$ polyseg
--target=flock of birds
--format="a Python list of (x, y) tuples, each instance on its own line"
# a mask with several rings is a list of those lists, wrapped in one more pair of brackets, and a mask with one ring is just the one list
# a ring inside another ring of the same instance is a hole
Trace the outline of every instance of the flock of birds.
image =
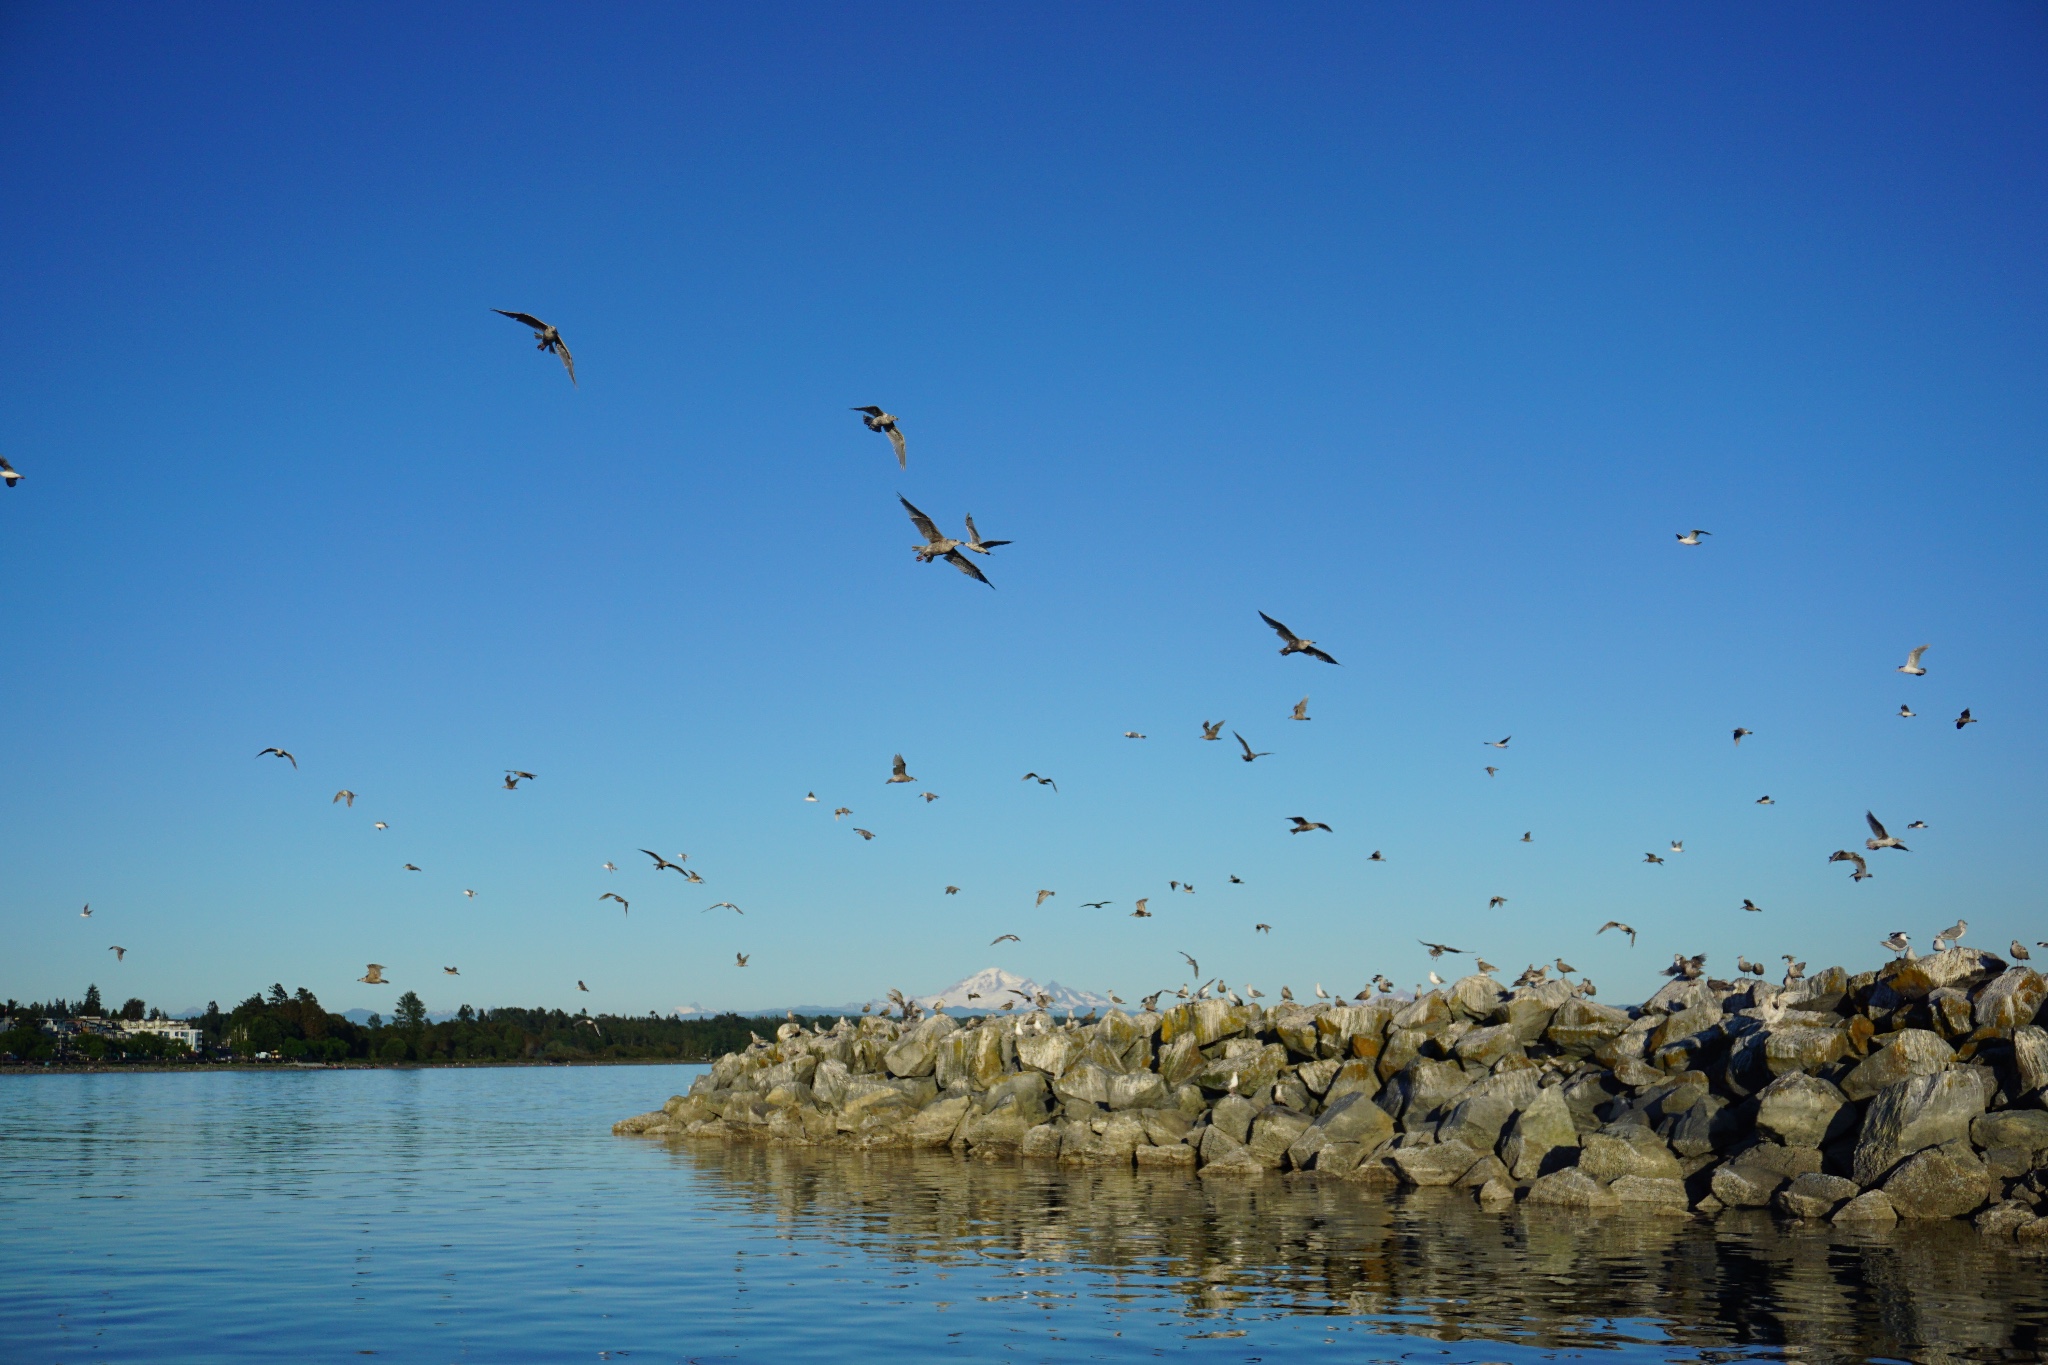
[[(966, 576), (994, 588), (970, 554), (985, 558), (1012, 541), (984, 538), (970, 513), (964, 516), (965, 538), (943, 533), (933, 519), (899, 493), (899, 501), (922, 539), (911, 547), (917, 563), (947, 562)], [(1849, 863), (1853, 882), (1873, 877), (1866, 854), (1910, 851), (1873, 813), (1865, 812), (1870, 833), (1861, 851), (1845, 847), (1829, 854), (1827, 861)], [(497, 313), (531, 329), (538, 350), (558, 357), (573, 386), (576, 382), (574, 357), (557, 328), (527, 312), (493, 309)], [(902, 470), (908, 467), (907, 441), (897, 417), (876, 405), (853, 406), (866, 430), (886, 436)], [(1221, 998), (1239, 1003), (1265, 994), (1247, 984), (1242, 997), (1220, 979), (1202, 979), (1197, 960), (1182, 952), (1200, 985), (1183, 982), (1173, 993), (1180, 999)], [(1280, 656), (1297, 655), (1334, 666), (1339, 662), (1313, 639), (1298, 635), (1285, 624), (1260, 610), (1259, 617), (1280, 639)], [(1548, 966), (1530, 964), (1516, 980), (1517, 986), (1547, 980), (1553, 968), (1562, 979), (1577, 975), (1576, 991), (1595, 995), (1596, 986), (1560, 957)], [(705, 878), (687, 866), (687, 852), (669, 857), (643, 847), (654, 873), (674, 872), (688, 884), (702, 884)], [(1704, 973), (1706, 956), (1675, 954), (1667, 976), (1694, 978)], [(1921, 660), (1931, 646), (1925, 644), (1912, 648), (1897, 673), (1918, 679), (1928, 673)], [(1298, 815), (1286, 817), (1289, 834), (1332, 832), (1329, 824)], [(917, 784), (902, 754), (895, 754), (885, 785)], [(1935, 949), (1958, 944), (1968, 929), (1967, 920), (1960, 920), (1931, 940)], [(1910, 937), (1901, 929), (1881, 940), (1881, 946), (1898, 955), (1912, 956)], [(536, 781), (536, 773), (511, 767), (503, 772), (502, 789), (516, 792), (522, 782)], [(374, 985), (393, 984), (383, 964), (369, 963), (359, 982)], [(1242, 762), (1252, 763), (1272, 752), (1255, 750), (1239, 732), (1232, 730)], [(1397, 990), (1392, 980), (1380, 973), (1354, 999)], [(1000, 1006), (1007, 1011), (1021, 1002), (1044, 1006), (1051, 1000), (1041, 992), (1012, 992), (1016, 998)], [(1469, 951), (1446, 944), (1419, 940), (1432, 960)], [(1200, 721), (1200, 741), (1220, 742), (1226, 721)], [(1676, 535), (1679, 546), (1698, 547), (1712, 532), (1696, 527)], [(1609, 919), (1594, 932), (1596, 937), (1612, 929), (1626, 935), (1632, 949), (1638, 932), (1627, 924)], [(275, 757), (298, 769), (298, 759), (290, 750), (274, 745), (261, 749), (256, 757)], [(5, 458), (0, 458), (0, 479), (11, 490), (24, 478)], [(910, 1016), (919, 1010), (916, 1002), (893, 988), (888, 997)], [(1058, 791), (1055, 779), (1032, 770), (1019, 779)], [(1310, 722), (1307, 695), (1294, 705), (1288, 720)], [(623, 914), (631, 914), (627, 897), (607, 889), (596, 900), (617, 902)], [(1786, 980), (1798, 979), (1806, 965), (1785, 953)], [(1738, 954), (1738, 967), (1744, 975), (1762, 975), (1763, 966)], [(352, 810), (357, 793), (344, 787), (330, 801)], [(1952, 722), (1957, 732), (1979, 722), (1966, 707)], [(725, 909), (744, 916), (742, 907), (726, 899), (704, 907), (703, 913)], [(1148, 897), (1136, 899), (1131, 918), (1152, 918)], [(1195, 894), (1194, 884), (1175, 879), (1168, 882), (1169, 892)], [(1506, 752), (1514, 737), (1482, 741), (1484, 747)], [(1488, 976), (1500, 969), (1475, 953), (1476, 970)], [(1023, 942), (1017, 933), (998, 934), (990, 946)], [(1739, 725), (1731, 731), (1736, 747), (1755, 732)], [(2010, 948), (2013, 958), (2030, 959), (2026, 947), (2015, 939)], [(1037, 891), (1034, 907), (1042, 905), (1057, 892), (1046, 887)], [(1667, 854), (1645, 852), (1644, 863), (1663, 866)], [(1142, 999), (1149, 1010), (1167, 991), (1165, 987)], [(1896, 716), (1910, 720), (1919, 714), (1902, 702)], [(1505, 908), (1509, 897), (1492, 895), (1487, 908)], [(854, 813), (842, 804), (831, 811), (835, 822)], [(864, 842), (878, 837), (871, 829), (851, 827)], [(1745, 897), (1740, 910), (1760, 914), (1763, 908)], [(1673, 857), (1684, 852), (1683, 840), (1671, 840), (1668, 852)], [(1086, 909), (1108, 909), (1112, 900), (1082, 903)], [(745, 969), (752, 954), (738, 952), (734, 964)], [(1325, 1000), (1336, 999), (1317, 982), (1314, 995)], [(1376, 863), (1387, 861), (1377, 848), (1364, 861)], [(1253, 933), (1271, 933), (1270, 923), (1254, 923)], [(110, 945), (118, 961), (125, 961), (126, 947)], [(940, 798), (928, 789), (918, 794), (927, 804)], [(1755, 800), (1759, 806), (1777, 804), (1767, 793)], [(1490, 763), (1482, 769), (1490, 779), (1501, 769)], [(1144, 733), (1124, 731), (1125, 739), (1146, 740)], [(1294, 1000), (1291, 987), (1281, 986), (1280, 998)], [(616, 874), (618, 866), (606, 860), (600, 870)], [(1928, 828), (1916, 819), (1905, 827), (1908, 831)], [(458, 966), (442, 966), (444, 975), (458, 976)], [(419, 865), (404, 862), (404, 872), (421, 872)], [(1524, 831), (1519, 842), (1531, 843), (1534, 831)], [(948, 884), (943, 894), (956, 895), (961, 887)], [(1442, 985), (1442, 978), (1432, 969), (1428, 981)], [(89, 920), (93, 913), (89, 903), (79, 913)], [(389, 830), (388, 822), (377, 820), (374, 830)], [(464, 887), (462, 895), (473, 900), (478, 892)], [(818, 803), (816, 792), (808, 792), (803, 800)], [(1118, 1005), (1124, 1002), (1111, 990), (1107, 997)], [(589, 987), (578, 978), (577, 991), (588, 992)], [(1233, 873), (1228, 882), (1243, 884)]]

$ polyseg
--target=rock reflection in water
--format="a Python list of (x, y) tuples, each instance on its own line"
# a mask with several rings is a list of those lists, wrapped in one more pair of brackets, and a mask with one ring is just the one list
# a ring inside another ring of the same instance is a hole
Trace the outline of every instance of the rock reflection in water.
[(1250, 1182), (1195, 1181), (1180, 1173), (1078, 1169), (910, 1152), (860, 1153), (747, 1144), (674, 1144), (672, 1157), (730, 1197), (791, 1230), (873, 1255), (941, 1265), (1009, 1258), (1075, 1266), (1102, 1276), (1098, 1297), (1115, 1298), (1124, 1287), (1177, 1294), (1190, 1317), (1339, 1314), (1375, 1330), (1447, 1341), (1491, 1341), (1574, 1351), (1660, 1346), (1706, 1361), (1779, 1353), (1805, 1360), (2039, 1360), (2048, 1345), (2048, 1261), (1948, 1220), (1859, 1229), (1783, 1223), (1760, 1210), (1731, 1212), (1715, 1220), (1684, 1216), (1585, 1216), (1525, 1207), (1503, 1215), (1482, 1211), (1462, 1191), (1422, 1190), (1383, 1194), (1305, 1174)]

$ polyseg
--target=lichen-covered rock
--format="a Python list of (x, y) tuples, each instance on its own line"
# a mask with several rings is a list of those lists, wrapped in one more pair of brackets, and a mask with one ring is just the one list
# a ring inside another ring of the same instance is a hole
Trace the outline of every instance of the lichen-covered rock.
[(1026, 1157), (1056, 1159), (1060, 1153), (1061, 1137), (1058, 1128), (1049, 1123), (1035, 1126), (1026, 1131), (1019, 1146), (1019, 1155)]
[(2048, 1030), (2031, 1024), (2013, 1030), (2014, 1062), (2021, 1094), (2040, 1093), (2048, 1084)]
[(1395, 1130), (1392, 1119), (1363, 1093), (1355, 1092), (1335, 1099), (1299, 1135), (1289, 1149), (1289, 1158), (1297, 1168), (1306, 1168), (1324, 1147), (1337, 1143), (1358, 1144), (1362, 1150), (1375, 1149), (1393, 1138)]
[(1438, 1143), (1427, 1146), (1399, 1149), (1390, 1154), (1404, 1183), (1421, 1186), (1440, 1186), (1455, 1184), (1485, 1154), (1459, 1143)]
[(1983, 985), (1975, 995), (1974, 1022), (1977, 1028), (2009, 1032), (2021, 1026), (2033, 1024), (2048, 996), (2048, 978), (2026, 967), (2014, 967)]
[(1969, 1131), (1970, 1142), (1979, 1149), (2021, 1148), (2031, 1152), (2048, 1151), (2048, 1110), (2034, 1109), (2009, 1109), (1981, 1114), (1972, 1121)]
[(1908, 1219), (1951, 1218), (1969, 1214), (1984, 1204), (1994, 1182), (1964, 1141), (1922, 1150), (1903, 1161), (1885, 1181), (1882, 1188), (1900, 1217)]
[(1211, 1113), (1211, 1124), (1240, 1144), (1248, 1140), (1251, 1125), (1260, 1108), (1240, 1095), (1227, 1095), (1216, 1101)]
[(2035, 1220), (2036, 1214), (2030, 1206), (2015, 1200), (2010, 1200), (1995, 1204), (1978, 1213), (1972, 1221), (1979, 1232), (1987, 1236), (2010, 1237), (2020, 1229)]
[(999, 1083), (1005, 1073), (1000, 1035), (996, 1029), (987, 1026), (954, 1033), (941, 1040), (938, 1046), (935, 1070), (936, 1083), (944, 1090), (957, 1081), (965, 1082), (971, 1091), (982, 1092)]
[(1625, 1206), (1663, 1212), (1684, 1213), (1689, 1209), (1684, 1183), (1677, 1179), (1627, 1175), (1615, 1179), (1607, 1188)]
[(1311, 1126), (1311, 1120), (1304, 1115), (1279, 1105), (1271, 1105), (1264, 1108), (1254, 1120), (1246, 1147), (1260, 1164), (1270, 1169), (1280, 1169), (1290, 1148)]
[(913, 1145), (931, 1147), (949, 1144), (972, 1106), (972, 1100), (965, 1095), (935, 1101), (917, 1112), (910, 1122), (910, 1139)]
[(1456, 1056), (1465, 1063), (1490, 1067), (1505, 1056), (1523, 1056), (1522, 1040), (1511, 1025), (1503, 1024), (1473, 1029), (1458, 1040), (1455, 1049)]
[(1878, 981), (1903, 1001), (1921, 1001), (1939, 987), (1971, 987), (2005, 970), (2006, 963), (1995, 955), (1971, 948), (1955, 947), (1947, 950), (1910, 959), (1898, 959), (1879, 970)]
[(1193, 1083), (1208, 1091), (1232, 1091), (1241, 1095), (1263, 1095), (1279, 1077), (1288, 1060), (1287, 1049), (1276, 1043), (1261, 1048), (1213, 1060), (1193, 1077)]
[(939, 1042), (958, 1028), (957, 1022), (948, 1015), (935, 1014), (920, 1023), (901, 1038), (884, 1055), (884, 1065), (892, 1076), (911, 1078), (929, 1076), (934, 1073)]
[(1867, 1099), (1889, 1086), (1914, 1076), (1934, 1074), (1943, 1071), (1954, 1057), (1954, 1049), (1933, 1031), (1920, 1029), (1906, 1029), (1890, 1035), (1890, 1040), (1872, 1052), (1842, 1080), (1841, 1088), (1848, 1099), (1855, 1101)]
[(1531, 1206), (1598, 1211), (1619, 1210), (1622, 1201), (1601, 1183), (1577, 1168), (1567, 1168), (1538, 1178), (1529, 1188), (1526, 1202)]
[(1167, 1104), (1169, 1096), (1164, 1080), (1150, 1070), (1112, 1076), (1108, 1082), (1106, 1103), (1114, 1110), (1158, 1108)]
[(1755, 1122), (1759, 1131), (1789, 1146), (1816, 1147), (1853, 1133), (1856, 1116), (1842, 1091), (1828, 1082), (1800, 1071), (1783, 1075), (1757, 1094), (1758, 1108)]
[(1625, 1011), (1573, 996), (1557, 1008), (1540, 1036), (1567, 1057), (1585, 1057), (1603, 1043), (1619, 1036), (1627, 1030), (1632, 1022)]
[(1949, 1070), (1934, 1074), (1911, 1077), (1883, 1088), (1871, 1101), (1863, 1119), (1853, 1156), (1853, 1177), (1866, 1188), (1880, 1184), (1893, 1167), (1917, 1151), (1968, 1137), (1972, 1121), (1985, 1110), (1986, 1096), (1979, 1079), (1963, 1070)]
[(1793, 1217), (1811, 1220), (1827, 1219), (1862, 1191), (1853, 1181), (1819, 1172), (1813, 1172), (1798, 1176), (1776, 1193), (1776, 1202), (1780, 1210)]
[(1489, 1018), (1508, 993), (1492, 978), (1478, 974), (1472, 974), (1460, 978), (1447, 987), (1447, 1000), (1454, 1016), (1473, 1021), (1480, 1021)]
[(1892, 1223), (1897, 1221), (1898, 1216), (1887, 1195), (1881, 1190), (1870, 1190), (1850, 1200), (1832, 1215), (1831, 1221), (1836, 1224), (1869, 1223)]
[(1141, 1146), (1134, 1151), (1135, 1165), (1140, 1169), (1170, 1169), (1193, 1170), (1198, 1156), (1195, 1149), (1184, 1144)]
[(1526, 1070), (1497, 1072), (1467, 1087), (1449, 1102), (1449, 1111), (1439, 1123), (1437, 1132), (1439, 1141), (1457, 1141), (1479, 1150), (1491, 1150), (1499, 1140), (1502, 1131), (1517, 1112), (1535, 1101), (1538, 1089), (1535, 1072)]
[(1766, 1036), (1764, 1050), (1767, 1065), (1774, 1076), (1793, 1072), (1809, 1072), (1841, 1059), (1848, 1052), (1848, 1035), (1843, 1027), (1790, 1027), (1773, 1029)]
[(1678, 1160), (1654, 1132), (1637, 1124), (1606, 1128), (1581, 1138), (1578, 1169), (1604, 1184), (1628, 1175), (1659, 1179), (1680, 1179), (1682, 1174)]
[(1053, 1030), (1046, 1032), (1021, 1032), (1016, 1041), (1016, 1055), (1020, 1064), (1053, 1077), (1063, 1075), (1079, 1056), (1085, 1045), (1078, 1037), (1063, 1030)]
[(1500, 1153), (1515, 1180), (1531, 1180), (1559, 1166), (1573, 1163), (1579, 1143), (1579, 1134), (1565, 1100), (1562, 1086), (1541, 1090), (1514, 1119), (1500, 1147)]
[(1737, 1159), (1715, 1168), (1711, 1178), (1710, 1191), (1726, 1207), (1764, 1207), (1769, 1205), (1774, 1194), (1788, 1183), (1783, 1175), (1762, 1165)]
[(1184, 1037), (1192, 1037), (1198, 1047), (1206, 1047), (1245, 1030), (1250, 1009), (1241, 1010), (1222, 1000), (1197, 1000), (1185, 1002), (1166, 1011), (1160, 1018), (1160, 1036), (1162, 1043), (1170, 1044)]
[(1512, 1209), (1516, 1202), (1515, 1186), (1494, 1178), (1478, 1188), (1476, 1198), (1480, 1208), (1494, 1212)]

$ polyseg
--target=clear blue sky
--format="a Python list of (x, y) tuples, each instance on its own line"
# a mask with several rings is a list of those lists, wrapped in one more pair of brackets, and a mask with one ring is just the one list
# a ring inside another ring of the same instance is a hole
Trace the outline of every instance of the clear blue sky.
[[(13, 344), (0, 380), (0, 451), (27, 477), (0, 499), (1, 998), (103, 991), (175, 1007), (303, 983), (332, 1008), (388, 1007), (394, 991), (352, 983), (372, 959), (433, 1005), (751, 1006), (935, 989), (984, 964), (1125, 994), (1184, 979), (1179, 950), (1264, 989), (1422, 976), (1421, 935), (1480, 950), (1510, 971), (1559, 953), (1628, 999), (1677, 951), (1874, 965), (1881, 934), (1972, 920), (1971, 941), (2048, 937), (2041, 864), (2048, 19), (2039, 5), (1391, 6), (24, 6), (0, 10), (0, 296)], [(897, 495), (1016, 543), (986, 562), (996, 591), (916, 562)], [(1866, 806), (1910, 837), (1858, 886), (1826, 854), (1862, 844)], [(491, 307), (548, 318), (576, 350), (581, 388)], [(1278, 656), (1261, 608), (1323, 643), (1343, 667)], [(908, 473), (847, 408), (872, 401), (902, 417)], [(1248, 767), (1197, 729), (1219, 716), (1272, 756)], [(687, 853), (704, 886), (653, 873), (640, 847)], [(897, 750), (921, 784), (883, 785)], [(1892, 671), (1927, 642), (1926, 678)]]

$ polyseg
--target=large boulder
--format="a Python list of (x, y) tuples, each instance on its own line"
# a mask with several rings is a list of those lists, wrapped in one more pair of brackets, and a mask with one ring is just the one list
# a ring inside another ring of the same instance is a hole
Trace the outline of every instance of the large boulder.
[(1205, 1047), (1245, 1031), (1255, 1006), (1239, 1008), (1220, 1000), (1191, 1000), (1166, 1011), (1160, 1018), (1160, 1037), (1163, 1044), (1170, 1044), (1185, 1036), (1194, 1038), (1198, 1047)]
[(1322, 1149), (1332, 1144), (1353, 1143), (1365, 1150), (1376, 1148), (1395, 1136), (1393, 1120), (1363, 1092), (1351, 1092), (1330, 1102), (1289, 1149), (1290, 1159), (1297, 1168), (1305, 1168)]
[(1566, 1168), (1537, 1179), (1528, 1190), (1527, 1203), (1539, 1207), (1603, 1211), (1620, 1209), (1622, 1200), (1601, 1183), (1577, 1168)]
[(1614, 1180), (1607, 1188), (1623, 1205), (1642, 1210), (1683, 1214), (1689, 1208), (1686, 1190), (1682, 1181), (1675, 1178), (1655, 1178), (1628, 1174)]
[(1420, 1186), (1441, 1186), (1454, 1184), (1477, 1164), (1485, 1153), (1455, 1142), (1397, 1149), (1390, 1155), (1404, 1183)]
[(1733, 1109), (1728, 1101), (1719, 1095), (1706, 1094), (1679, 1116), (1670, 1134), (1670, 1145), (1681, 1158), (1694, 1158), (1732, 1149), (1745, 1135), (1746, 1125), (1741, 1122), (1740, 1111)]
[(1767, 1066), (1773, 1075), (1782, 1075), (1792, 1072), (1810, 1072), (1840, 1059), (1847, 1054), (1849, 1038), (1846, 1029), (1841, 1027), (1795, 1027), (1773, 1028), (1765, 1038), (1764, 1051)]
[(910, 1122), (910, 1139), (913, 1146), (935, 1147), (949, 1144), (973, 1105), (970, 1097), (963, 1095), (937, 1100), (917, 1112)]
[(1524, 1044), (1536, 1043), (1551, 1025), (1560, 1010), (1574, 997), (1569, 983), (1554, 981), (1516, 989), (1509, 997), (1500, 1003), (1489, 1017), (1489, 1022), (1510, 1025)]
[(1322, 1093), (1325, 1105), (1333, 1104), (1339, 1098), (1349, 1094), (1358, 1093), (1370, 1098), (1379, 1094), (1380, 1083), (1373, 1065), (1365, 1061), (1343, 1061)]
[(1534, 1101), (1538, 1090), (1536, 1073), (1529, 1070), (1512, 1070), (1496, 1073), (1467, 1087), (1450, 1103), (1449, 1111), (1438, 1124), (1438, 1141), (1458, 1141), (1476, 1149), (1491, 1151), (1499, 1140), (1502, 1130), (1518, 1111)]
[(1306, 1116), (1280, 1105), (1269, 1105), (1260, 1112), (1253, 1122), (1247, 1149), (1266, 1169), (1279, 1169), (1290, 1147), (1311, 1127), (1311, 1120)]
[(1208, 1091), (1234, 1091), (1242, 1095), (1263, 1097), (1279, 1077), (1288, 1060), (1288, 1049), (1278, 1044), (1269, 1044), (1261, 1048), (1211, 1060), (1193, 1079), (1193, 1083)]
[(1442, 1032), (1452, 1024), (1453, 1018), (1448, 1002), (1441, 991), (1431, 991), (1419, 997), (1401, 1009), (1390, 1022), (1390, 1029), (1417, 1030), (1432, 1036)]
[(1131, 1165), (1136, 1149), (1148, 1145), (1142, 1123), (1134, 1114), (1118, 1113), (1089, 1122), (1084, 1133), (1063, 1138), (1059, 1160), (1064, 1164), (1101, 1165)]
[(2033, 1024), (2048, 996), (2048, 978), (2026, 967), (2014, 967), (1986, 983), (1975, 996), (1974, 1021), (1977, 1028), (2008, 1032), (2021, 1026)]
[(1156, 1072), (1140, 1071), (1111, 1077), (1107, 1087), (1107, 1103), (1112, 1110), (1160, 1108), (1168, 1103), (1169, 1095), (1164, 1081)]
[(984, 1026), (954, 1033), (941, 1040), (938, 1047), (935, 1074), (937, 1083), (942, 1089), (948, 1088), (956, 1081), (964, 1081), (972, 1092), (983, 1092), (1003, 1079), (1004, 1069), (1000, 1033), (995, 1027)]
[(1726, 1207), (1764, 1207), (1770, 1204), (1775, 1193), (1788, 1183), (1784, 1175), (1760, 1163), (1736, 1158), (1715, 1168), (1710, 1179), (1711, 1194)]
[(1862, 1191), (1853, 1181), (1818, 1172), (1799, 1175), (1776, 1193), (1776, 1203), (1781, 1210), (1793, 1217), (1813, 1220), (1826, 1219)]
[(1679, 1179), (1683, 1175), (1680, 1163), (1663, 1141), (1651, 1130), (1638, 1124), (1611, 1125), (1581, 1138), (1578, 1168), (1603, 1184), (1628, 1175), (1660, 1179)]
[(1802, 1072), (1792, 1072), (1778, 1078), (1757, 1095), (1758, 1107), (1755, 1123), (1759, 1131), (1789, 1146), (1817, 1148), (1854, 1131), (1856, 1115), (1848, 1106), (1844, 1093), (1828, 1082)]
[(2029, 1025), (2015, 1029), (2013, 1034), (2014, 1062), (2021, 1094), (2027, 1094), (2042, 1091), (2048, 1084), (2048, 1029)]
[(1458, 979), (1447, 990), (1448, 1003), (1455, 1017), (1476, 1021), (1486, 1020), (1508, 993), (1492, 978), (1475, 973)]
[(1785, 1009), (1828, 1014), (1834, 1013), (1849, 991), (1849, 976), (1844, 968), (1835, 965), (1806, 978), (1779, 997), (1777, 1003)]
[(1312, 1011), (1297, 1005), (1282, 1005), (1272, 1013), (1271, 1029), (1295, 1057), (1310, 1059), (1317, 1057), (1320, 1034), (1317, 1023), (1318, 1011)]
[(2005, 970), (2006, 963), (1995, 955), (1972, 948), (1954, 947), (1941, 952), (1909, 959), (1897, 959), (1879, 970), (1878, 982), (1901, 999), (1908, 1001), (1923, 1000), (1940, 987), (1971, 987)]
[(1504, 1057), (1523, 1055), (1523, 1042), (1512, 1025), (1502, 1024), (1473, 1029), (1459, 1039), (1454, 1049), (1455, 1055), (1463, 1062), (1474, 1065), (1490, 1067)]
[(1240, 1095), (1227, 1095), (1216, 1101), (1211, 1113), (1211, 1126), (1221, 1130), (1241, 1145), (1248, 1140), (1251, 1125), (1259, 1110), (1259, 1106)]
[(1406, 1067), (1381, 1093), (1377, 1101), (1410, 1128), (1417, 1127), (1442, 1105), (1465, 1090), (1470, 1082), (1462, 1068), (1451, 1062), (1419, 1058)]
[(1836, 1224), (1873, 1223), (1895, 1223), (1899, 1217), (1883, 1190), (1870, 1190), (1850, 1200), (1834, 1213), (1830, 1221)]
[(1185, 1034), (1160, 1049), (1156, 1061), (1156, 1070), (1169, 1089), (1176, 1089), (1190, 1082), (1209, 1063), (1192, 1034)]
[(1578, 1131), (1564, 1098), (1562, 1087), (1541, 1089), (1524, 1109), (1516, 1115), (1500, 1148), (1501, 1157), (1516, 1180), (1531, 1180), (1551, 1169), (1569, 1163), (1579, 1144)]
[(1079, 1056), (1085, 1045), (1079, 1037), (1064, 1030), (1040, 1032), (1025, 1030), (1016, 1039), (1016, 1056), (1021, 1065), (1054, 1077), (1064, 1074)]
[(1967, 1215), (1983, 1205), (1995, 1183), (1964, 1141), (1918, 1151), (1893, 1170), (1882, 1186), (1897, 1214), (1906, 1219), (1951, 1218)]
[(1632, 1021), (1624, 1011), (1573, 996), (1557, 1008), (1549, 1020), (1542, 1036), (1566, 1056), (1579, 1057), (1590, 1055), (1595, 1048), (1627, 1031)]
[(884, 1063), (889, 1075), (908, 1078), (930, 1076), (934, 1073), (939, 1042), (958, 1028), (957, 1022), (949, 1015), (935, 1014), (922, 1021), (897, 1041), (885, 1054)]
[(1112, 1081), (1119, 1078), (1102, 1066), (1098, 1061), (1085, 1059), (1074, 1062), (1054, 1083), (1054, 1093), (1067, 1102), (1083, 1101), (1096, 1105), (1108, 1105)]
[(1972, 1144), (1980, 1149), (2017, 1148), (2033, 1153), (2048, 1150), (2048, 1110), (2032, 1109), (2010, 1109), (1981, 1114), (1970, 1124), (1969, 1135)]
[(1968, 1137), (1972, 1121), (1986, 1109), (1986, 1094), (1981, 1081), (1967, 1070), (1950, 1070), (1931, 1075), (1917, 1076), (1894, 1083), (1878, 1093), (1867, 1108), (1854, 1150), (1852, 1175), (1865, 1188), (1880, 1184), (1888, 1173), (1904, 1159), (1921, 1150)]
[(1871, 1053), (1842, 1080), (1841, 1088), (1849, 1100), (1861, 1102), (1889, 1086), (1914, 1076), (1934, 1074), (1943, 1071), (1954, 1057), (1954, 1049), (1933, 1031), (1907, 1028), (1891, 1035), (1888, 1042)]

